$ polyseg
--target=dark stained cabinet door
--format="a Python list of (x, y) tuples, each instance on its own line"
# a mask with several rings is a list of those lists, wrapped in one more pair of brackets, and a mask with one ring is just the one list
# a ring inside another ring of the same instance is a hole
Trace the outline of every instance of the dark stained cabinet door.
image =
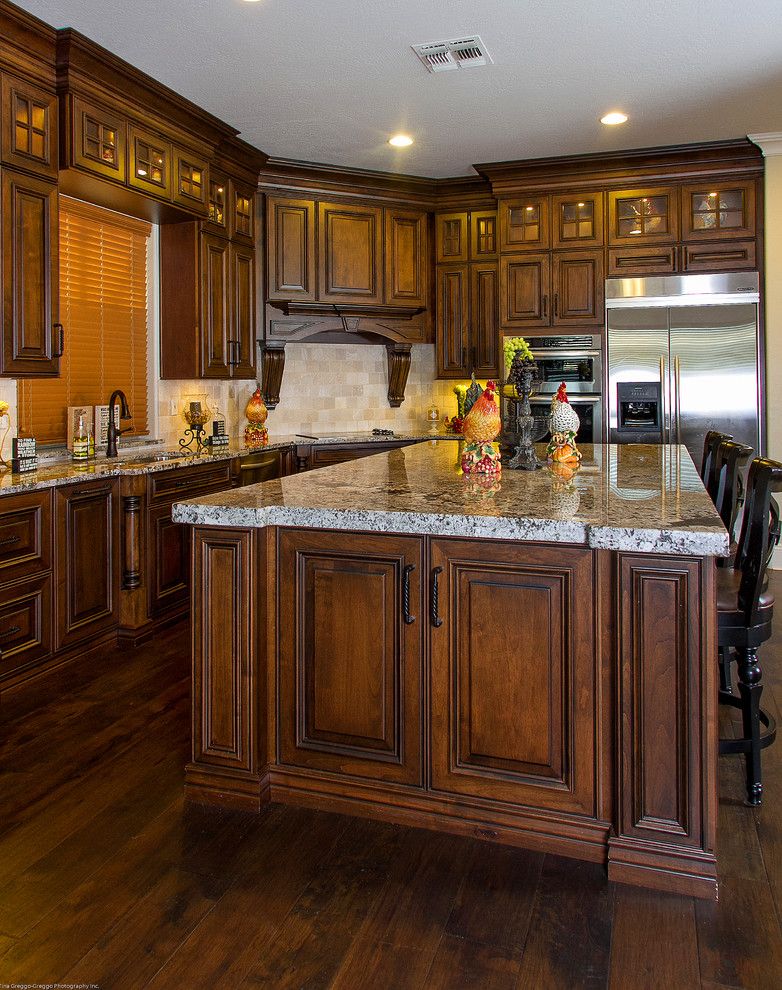
[(0, 680), (33, 665), (50, 654), (52, 649), (52, 580), (49, 574), (3, 587), (0, 591)]
[(436, 277), (436, 329), (438, 378), (462, 378), (466, 376), (469, 357), (468, 326), (470, 317), (469, 294), (469, 266), (465, 264), (449, 266), (443, 265), (437, 266)]
[(706, 182), (699, 185), (690, 185), (682, 188), (682, 241), (706, 241), (754, 238), (756, 230), (756, 202), (754, 182), (712, 183)]
[(119, 592), (119, 524), (120, 516), (117, 483), (100, 481), (58, 487), (55, 492), (57, 605), (56, 642), (57, 649), (86, 639), (117, 624)]
[(498, 218), (495, 210), (487, 210), (483, 211), (471, 211), (470, 216), (470, 257), (472, 261), (476, 261), (496, 258), (498, 253)]
[(175, 148), (173, 152), (173, 171), (174, 175), (173, 190), (173, 202), (189, 209), (190, 211), (208, 215), (209, 178), (209, 170), (208, 163), (193, 153)]
[(602, 192), (591, 193), (556, 195), (552, 197), (552, 247), (557, 248), (577, 248), (603, 245), (603, 223), (604, 197)]
[(149, 599), (149, 611), (151, 616), (157, 616), (187, 602), (189, 593), (190, 545), (190, 527), (175, 523), (171, 520), (171, 506), (149, 509), (147, 534), (148, 548)]
[(499, 376), (499, 330), (498, 307), (498, 265), (495, 261), (470, 264), (470, 329), (472, 353), (472, 362), (477, 378), (494, 377)]
[(224, 238), (204, 233), (201, 237), (201, 299), (202, 375), (209, 378), (230, 378), (229, 330), (231, 302), (229, 298), (229, 243)]
[(544, 195), (501, 201), (499, 206), (500, 250), (504, 252), (539, 251), (550, 248), (549, 211), (549, 197)]
[(385, 302), (390, 305), (425, 307), (427, 299), (427, 273), (429, 265), (427, 228), (428, 217), (426, 213), (386, 208), (384, 212), (385, 236), (385, 284), (384, 288)]
[(677, 241), (679, 232), (679, 190), (673, 187), (648, 188), (613, 191), (608, 194), (608, 243), (612, 246), (625, 246), (634, 248), (638, 245)]
[(416, 537), (351, 535), (343, 533), (283, 529), (279, 531), (279, 573), (281, 577), (278, 605), (279, 655), (279, 759), (284, 764), (359, 777), (418, 785), (422, 784), (421, 705), (424, 615), (422, 596), (422, 542)]
[(550, 252), (541, 254), (509, 255), (502, 257), (500, 268), (500, 312), (502, 325), (515, 326), (540, 327), (549, 325), (551, 320), (549, 292), (550, 280)]
[(59, 342), (55, 345), (54, 323), (57, 319), (58, 293), (58, 200), (56, 184), (9, 170), (2, 170), (2, 234), (3, 326), (2, 373), (6, 375), (33, 376), (57, 376), (59, 369)]
[(288, 300), (313, 301), (316, 296), (317, 275), (315, 258), (316, 244), (315, 226), (316, 206), (315, 201), (282, 199), (266, 197), (266, 212), (268, 273), (268, 300)]
[(469, 214), (465, 212), (437, 214), (435, 218), (436, 262), (452, 264), (468, 261), (469, 253), (469, 241), (468, 230)]
[(650, 274), (665, 274), (677, 272), (677, 262), (678, 250), (676, 245), (651, 245), (647, 247), (631, 248), (610, 248), (608, 254), (608, 276), (632, 276)]
[(318, 220), (320, 300), (340, 304), (381, 304), (383, 267), (382, 209), (377, 207), (320, 203)]
[[(589, 550), (562, 546), (495, 543), (434, 539), (431, 545), (431, 567), (437, 572), (440, 627), (431, 627), (432, 781), (433, 789), (541, 808), (595, 815), (594, 723), (595, 719), (592, 599), (592, 555)], [(516, 622), (497, 618), (515, 616)]]
[(122, 184), (126, 183), (126, 162), (127, 124), (124, 118), (112, 111), (86, 102), (75, 96), (71, 96), (70, 164)]
[(173, 186), (173, 150), (170, 143), (155, 133), (146, 131), (134, 125), (130, 125), (128, 129), (129, 162), (128, 175), (128, 182), (130, 186), (150, 195), (170, 200)]
[(570, 322), (586, 325), (602, 326), (604, 319), (604, 293), (603, 250), (580, 252), (554, 252), (552, 272), (553, 303), (552, 322), (557, 325)]
[(255, 259), (252, 247), (231, 242), (229, 252), (229, 261), (231, 304), (231, 337), (229, 345), (229, 353), (232, 377), (242, 379), (255, 378), (256, 314), (255, 283)]
[(57, 99), (55, 95), (8, 74), (2, 75), (2, 162), (12, 167), (56, 179), (58, 172), (57, 116)]

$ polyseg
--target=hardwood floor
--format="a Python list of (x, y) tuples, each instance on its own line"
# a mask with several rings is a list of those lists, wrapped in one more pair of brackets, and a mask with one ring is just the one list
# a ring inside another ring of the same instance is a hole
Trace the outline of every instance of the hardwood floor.
[[(277, 805), (269, 806), (260, 817), (187, 805), (182, 800), (183, 767), (188, 756), (189, 650), (187, 630), (181, 624), (145, 646), (71, 666), (0, 701), (0, 984), (37, 983), (95, 984), (102, 989), (209, 990), (260, 988), (499, 988), (750, 988), (782, 986), (782, 742), (764, 752), (765, 804), (759, 809), (745, 808), (741, 758), (720, 759), (719, 902), (711, 903), (610, 884), (599, 866), (458, 837)], [(764, 704), (779, 718), (782, 707), (782, 625), (781, 621), (774, 641), (761, 652), (765, 676)], [(782, 601), (782, 573), (776, 573), (771, 585)]]

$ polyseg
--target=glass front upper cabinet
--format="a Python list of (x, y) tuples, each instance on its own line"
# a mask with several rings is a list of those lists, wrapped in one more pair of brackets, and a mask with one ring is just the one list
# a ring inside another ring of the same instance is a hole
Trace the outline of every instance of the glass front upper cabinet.
[(609, 243), (626, 245), (678, 240), (678, 196), (676, 188), (655, 188), (610, 192), (609, 197)]
[(554, 196), (552, 200), (552, 244), (554, 248), (582, 247), (588, 245), (599, 245), (603, 243), (603, 193), (595, 192), (575, 196), (571, 194)]
[(128, 180), (130, 185), (159, 197), (170, 198), (171, 192), (171, 173), (172, 151), (171, 145), (156, 135), (131, 125), (129, 129), (130, 163)]
[(755, 183), (705, 184), (698, 186), (688, 186), (683, 189), (682, 211), (683, 215), (683, 240), (731, 239), (755, 236)]

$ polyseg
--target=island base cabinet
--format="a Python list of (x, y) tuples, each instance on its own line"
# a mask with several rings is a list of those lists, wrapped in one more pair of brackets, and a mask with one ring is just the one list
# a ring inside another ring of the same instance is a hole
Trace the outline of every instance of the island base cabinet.
[(522, 806), (595, 816), (595, 678), (593, 622), (592, 553), (588, 549), (477, 541), (433, 540), (431, 546), (432, 575), (437, 582), (436, 600), (439, 625), (431, 630), (432, 731), (431, 782), (434, 789)]
[(359, 535), (307, 530), (280, 530), (278, 552), (279, 577), (279, 743), (281, 764), (416, 785), (422, 783), (421, 712), (422, 628), (425, 622), (421, 599), (422, 541), (416, 537)]

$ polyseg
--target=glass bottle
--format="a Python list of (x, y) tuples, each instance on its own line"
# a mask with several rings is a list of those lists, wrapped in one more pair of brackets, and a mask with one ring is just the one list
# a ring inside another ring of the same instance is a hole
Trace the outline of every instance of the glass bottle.
[(74, 435), (72, 455), (74, 460), (83, 461), (88, 460), (90, 451), (90, 438), (85, 416), (81, 415), (78, 418), (77, 428)]

